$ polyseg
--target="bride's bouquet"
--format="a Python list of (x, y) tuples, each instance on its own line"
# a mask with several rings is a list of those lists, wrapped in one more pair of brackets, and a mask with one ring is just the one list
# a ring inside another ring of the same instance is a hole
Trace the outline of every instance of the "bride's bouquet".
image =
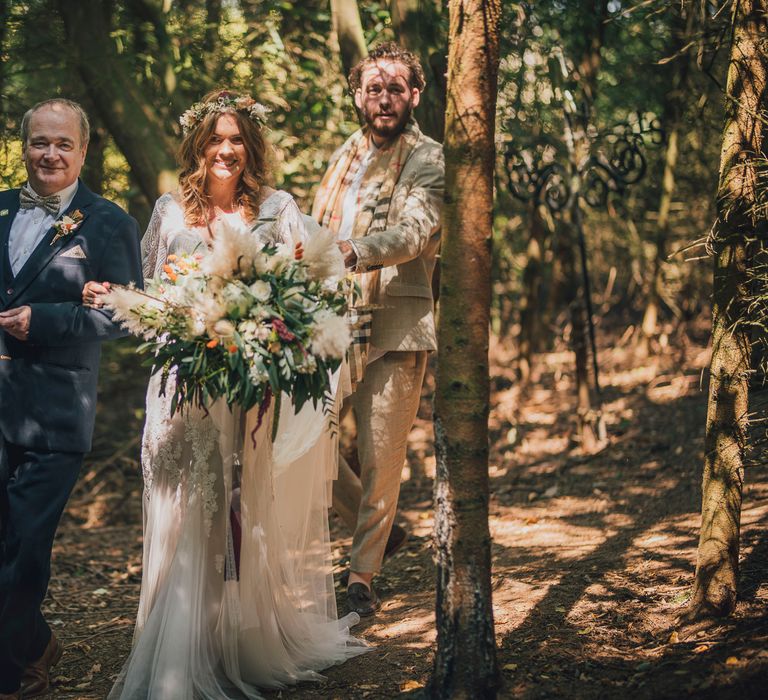
[(327, 398), (331, 373), (338, 367), (352, 338), (345, 317), (349, 292), (342, 256), (331, 233), (324, 229), (313, 235), (303, 248), (284, 245), (267, 246), (245, 227), (225, 219), (218, 227), (210, 254), (169, 255), (160, 279), (149, 282), (145, 290), (113, 286), (104, 304), (115, 312), (113, 318), (144, 341), (138, 350), (150, 354), (153, 371), (163, 372), (163, 392), (172, 367), (175, 377), (172, 413), (188, 404), (203, 407), (220, 398), (248, 410), (283, 392), (290, 395), (297, 410), (308, 400), (318, 401)]

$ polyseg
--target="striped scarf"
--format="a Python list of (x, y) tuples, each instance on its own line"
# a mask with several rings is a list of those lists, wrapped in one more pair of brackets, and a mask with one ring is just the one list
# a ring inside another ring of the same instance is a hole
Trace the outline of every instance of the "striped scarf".
[[(378, 150), (364, 174), (358, 197), (358, 207), (352, 231), (352, 238), (356, 239), (385, 230), (393, 193), (403, 167), (420, 138), (420, 131), (415, 121), (410, 120), (398, 138)], [(371, 146), (367, 130), (359, 130), (352, 135), (343, 146), (336, 160), (326, 171), (314, 200), (312, 215), (321, 225), (338, 234), (342, 219), (344, 197), (363, 159)], [(372, 311), (377, 307), (372, 301), (378, 297), (379, 269), (355, 272), (355, 275), (361, 294), (349, 311), (349, 320), (353, 338), (348, 357), (353, 388), (362, 379), (369, 352), (372, 329)]]

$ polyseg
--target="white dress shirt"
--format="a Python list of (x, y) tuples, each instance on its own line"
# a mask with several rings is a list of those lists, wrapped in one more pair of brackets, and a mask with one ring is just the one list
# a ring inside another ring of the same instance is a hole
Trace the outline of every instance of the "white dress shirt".
[(363, 178), (367, 170), (378, 150), (371, 140), (371, 146), (365, 156), (362, 158), (350, 184), (344, 196), (342, 204), (342, 217), (337, 236), (338, 240), (347, 240), (351, 238), (354, 224), (359, 206), (359, 193)]
[[(359, 206), (359, 193), (364, 176), (379, 149), (371, 140), (369, 150), (362, 159), (344, 196), (342, 203), (342, 217), (337, 236), (338, 240), (348, 240), (357, 257), (358, 249), (351, 237)], [(369, 346), (366, 367), (387, 353), (383, 351), (370, 344)]]
[(15, 277), (27, 261), (53, 224), (68, 208), (72, 203), (78, 187), (78, 180), (55, 194), (59, 195), (61, 203), (57, 216), (50, 215), (46, 210), (39, 207), (28, 209), (19, 209), (14, 219), (10, 229), (8, 241), (10, 264)]

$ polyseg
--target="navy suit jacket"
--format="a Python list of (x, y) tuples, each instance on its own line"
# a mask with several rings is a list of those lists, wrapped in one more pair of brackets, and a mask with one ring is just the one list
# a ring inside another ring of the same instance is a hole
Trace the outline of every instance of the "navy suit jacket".
[(96, 395), (101, 342), (124, 334), (107, 312), (82, 306), (81, 299), (83, 285), (90, 280), (141, 285), (140, 238), (137, 222), (116, 205), (92, 193), (81, 181), (67, 214), (80, 210), (84, 217), (76, 231), (54, 243), (55, 227), (51, 228), (15, 277), (11, 274), (8, 246), (10, 227), (19, 207), (19, 189), (0, 191), (0, 311), (26, 305), (31, 307), (29, 338), (23, 342), (0, 330), (0, 411), (0, 430), (7, 441), (27, 448), (67, 452), (86, 452), (90, 450), (95, 416)]

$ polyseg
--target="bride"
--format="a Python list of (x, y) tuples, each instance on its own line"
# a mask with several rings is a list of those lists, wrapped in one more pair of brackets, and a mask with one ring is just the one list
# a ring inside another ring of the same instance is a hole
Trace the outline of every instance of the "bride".
[[(188, 408), (170, 417), (171, 390), (160, 396), (160, 377), (155, 373), (149, 382), (142, 450), (144, 485), (144, 524), (143, 575), (133, 648), (109, 698), (208, 699), (260, 697), (257, 688), (273, 688), (321, 677), (317, 671), (368, 650), (366, 644), (350, 636), (348, 628), (360, 619), (354, 613), (338, 620), (330, 564), (328, 513), (331, 479), (335, 478), (336, 446), (322, 410), (307, 404), (296, 414), (289, 399), (282, 402), (276, 439), (272, 445), (273, 405), (264, 412), (256, 408), (245, 414), (218, 401), (206, 411)], [(307, 222), (290, 195), (266, 186), (266, 144), (262, 132), (265, 109), (248, 96), (219, 90), (192, 106), (180, 119), (185, 132), (180, 151), (181, 169), (178, 192), (158, 199), (142, 244), (144, 277), (159, 277), (168, 256), (207, 251), (215, 236), (217, 220), (237, 218), (265, 243), (301, 244), (308, 236)], [(88, 282), (82, 293), (85, 304), (100, 305), (109, 283)]]

